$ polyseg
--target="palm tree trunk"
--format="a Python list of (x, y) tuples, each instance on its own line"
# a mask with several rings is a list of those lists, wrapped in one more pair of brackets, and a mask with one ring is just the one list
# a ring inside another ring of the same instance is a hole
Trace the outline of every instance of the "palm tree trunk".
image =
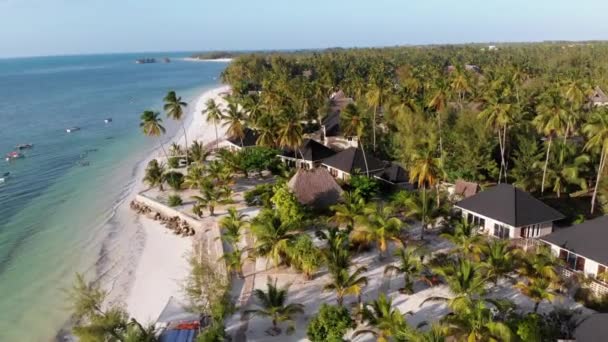
[(167, 153), (165, 149), (164, 150), (164, 146), (162, 140), (159, 135), (158, 140), (159, 138), (159, 144), (164, 154), (166, 159), (167, 159), (167, 163), (169, 159), (169, 158)]
[(549, 136), (549, 140), (546, 154), (546, 158), (545, 163), (543, 169), (543, 174), (541, 186), (541, 195), (544, 191), (545, 182), (546, 178), (546, 174), (548, 163), (550, 151), (552, 143), (552, 136)]
[(590, 211), (592, 215), (594, 213), (595, 205), (597, 194), (599, 184), (601, 180), (601, 175), (602, 175), (605, 164), (606, 159), (606, 155), (605, 146), (603, 146), (602, 149), (600, 161), (598, 168), (596, 179), (596, 182), (594, 186), (594, 191), (592, 196), (591, 205), (591, 209)]
[(534, 313), (537, 313), (539, 306), (540, 302), (535, 302), (534, 309)]
[(504, 178), (506, 183), (508, 183), (507, 173), (507, 169), (508, 167), (506, 162), (507, 160), (505, 155), (506, 153), (506, 144), (507, 130), (507, 126), (506, 123), (503, 127), (503, 133), (502, 138), (503, 140), (502, 147), (503, 145), (502, 158), (504, 173)]
[(219, 138), (218, 131), (217, 122), (214, 121), (215, 130), (216, 140), (216, 150), (219, 150)]
[(374, 106), (373, 124), (373, 150), (375, 153), (376, 149), (376, 122), (377, 110), (377, 106), (378, 105)]
[(423, 241), (424, 239), (424, 232), (426, 216), (426, 185), (424, 185), (423, 188), (422, 210), (421, 221), (421, 227), (420, 240)]
[(366, 156), (366, 155), (363, 144), (359, 136), (358, 138), (359, 144), (361, 147), (363, 157), (366, 170), (366, 176), (369, 177), (369, 170), (367, 161)]
[(187, 134), (186, 133), (185, 126), (182, 121), (182, 127), (184, 134), (185, 145), (186, 155), (186, 170), (188, 170), (189, 163), (189, 159), (188, 155), (189, 151), (188, 146)]
[(439, 140), (440, 156), (442, 163), (443, 161), (443, 153), (442, 134), (442, 130), (440, 113), (438, 112), (437, 112), (438, 130), (439, 136)]
[(497, 129), (498, 136), (499, 148), (501, 156), (501, 161), (499, 173), (498, 183), (500, 184), (502, 179), (503, 170), (504, 164), (504, 156), (503, 149), (502, 136), (500, 128)]

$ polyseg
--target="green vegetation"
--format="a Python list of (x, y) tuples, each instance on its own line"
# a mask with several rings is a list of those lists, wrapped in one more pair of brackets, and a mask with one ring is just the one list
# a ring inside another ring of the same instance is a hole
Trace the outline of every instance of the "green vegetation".
[(311, 320), (307, 329), (307, 337), (313, 342), (340, 342), (344, 341), (344, 334), (350, 329), (356, 327), (352, 319), (351, 319), (349, 311), (345, 308), (341, 306), (333, 306), (323, 303), (318, 312)]
[(170, 207), (174, 207), (179, 206), (183, 204), (183, 200), (182, 199), (179, 195), (175, 194), (169, 196), (167, 202)]
[(274, 184), (258, 184), (252, 189), (244, 193), (244, 198), (248, 206), (261, 206), (265, 208), (270, 208), (272, 205), (271, 199), (274, 195)]
[(173, 171), (171, 171), (164, 174), (164, 176), (165, 180), (170, 187), (176, 191), (182, 190), (181, 189), (184, 182), (184, 177), (182, 173)]

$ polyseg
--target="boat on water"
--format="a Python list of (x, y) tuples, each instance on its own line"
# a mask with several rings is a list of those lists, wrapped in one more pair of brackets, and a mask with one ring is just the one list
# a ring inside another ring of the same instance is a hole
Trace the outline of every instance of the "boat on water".
[(155, 58), (139, 58), (141, 59), (136, 59), (135, 63), (138, 64), (148, 64), (155, 63), (157, 62)]
[(67, 133), (71, 133), (77, 131), (81, 130), (80, 129), (79, 127), (69, 127), (71, 128), (67, 128), (66, 131)]
[(0, 176), (0, 183), (4, 183), (8, 178), (10, 176), (10, 172), (6, 172)]
[(105, 124), (110, 123), (112, 122), (112, 118), (106, 118), (105, 120), (104, 118), (104, 123), (107, 123)]
[(8, 153), (5, 158), (7, 162), (12, 160), (24, 158), (24, 154), (21, 153), (17, 151), (13, 151), (9, 153)]
[(30, 149), (34, 147), (34, 145), (32, 144), (19, 144), (14, 147), (18, 150), (21, 150)]

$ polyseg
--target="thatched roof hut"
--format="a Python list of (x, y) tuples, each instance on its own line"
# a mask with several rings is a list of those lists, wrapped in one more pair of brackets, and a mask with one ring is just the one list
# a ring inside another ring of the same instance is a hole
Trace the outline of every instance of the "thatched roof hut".
[(328, 170), (323, 168), (315, 168), (310, 170), (300, 169), (291, 179), (288, 183), (288, 186), (301, 204), (312, 207), (316, 209), (324, 209), (338, 202), (343, 191), (330, 174)]

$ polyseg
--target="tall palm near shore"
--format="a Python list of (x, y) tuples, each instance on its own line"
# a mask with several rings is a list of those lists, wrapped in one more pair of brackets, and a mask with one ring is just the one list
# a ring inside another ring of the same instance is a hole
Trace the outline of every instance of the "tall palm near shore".
[(394, 216), (394, 212), (392, 208), (387, 206), (381, 206), (371, 202), (364, 210), (362, 215), (359, 218), (360, 224), (356, 227), (352, 233), (352, 240), (356, 242), (375, 242), (379, 250), (381, 259), (388, 249), (388, 242), (392, 240), (401, 243), (400, 235), (404, 224), (400, 219)]
[(255, 255), (268, 258), (272, 261), (274, 267), (278, 267), (279, 265), (288, 261), (288, 250), (293, 244), (299, 232), (291, 225), (281, 221), (280, 217), (271, 211), (266, 211), (259, 214), (251, 223), (251, 231), (256, 239), (254, 250)]
[(220, 106), (216, 103), (215, 99), (211, 98), (206, 102), (206, 106), (202, 113), (202, 114), (207, 116), (206, 121), (213, 124), (215, 129), (216, 143), (216, 148), (219, 148), (219, 142), (218, 125), (221, 121), (222, 117), (222, 111)]
[(238, 243), (241, 239), (241, 235), (243, 230), (248, 224), (247, 215), (239, 213), (235, 207), (228, 208), (228, 215), (221, 218), (219, 222), (219, 226), (222, 231), (221, 239), (226, 242), (232, 245), (233, 249), (238, 249), (237, 246)]
[(501, 157), (501, 164), (498, 183), (500, 183), (503, 173), (505, 181), (507, 181), (507, 172), (506, 155), (505, 157), (507, 131), (508, 127), (512, 122), (512, 104), (503, 102), (499, 94), (493, 93), (485, 99), (486, 104), (484, 110), (479, 113), (479, 118), (485, 121), (487, 126), (492, 128), (497, 133)]
[(594, 189), (591, 201), (591, 213), (594, 212), (598, 188), (601, 181), (601, 177), (604, 172), (606, 162), (606, 158), (608, 154), (608, 109), (601, 109), (594, 112), (588, 122), (583, 127), (583, 132), (587, 135), (588, 140), (585, 146), (586, 150), (600, 150), (600, 159), (599, 161)]
[(247, 310), (243, 313), (257, 316), (261, 316), (270, 318), (272, 322), (272, 327), (270, 331), (272, 335), (277, 335), (281, 333), (281, 329), (277, 325), (286, 322), (289, 324), (287, 331), (288, 334), (294, 331), (293, 319), (294, 315), (304, 313), (304, 305), (296, 303), (287, 304), (287, 293), (288, 287), (278, 288), (276, 278), (274, 282), (268, 277), (267, 287), (267, 291), (259, 289), (254, 290), (254, 296), (260, 302), (259, 309)]
[(413, 287), (415, 279), (419, 278), (424, 268), (423, 261), (423, 255), (420, 248), (408, 247), (399, 249), (395, 252), (395, 256), (397, 259), (397, 264), (386, 265), (384, 272), (386, 274), (392, 272), (403, 274), (404, 280), (404, 287), (400, 289), (400, 292), (408, 294), (412, 294), (414, 291)]
[(146, 136), (155, 137), (159, 138), (159, 144), (167, 160), (169, 159), (168, 155), (163, 145), (161, 137), (166, 131), (162, 124), (162, 120), (159, 113), (151, 110), (145, 110), (141, 115), (140, 127), (141, 127), (143, 132)]
[(183, 130), (185, 143), (186, 157), (186, 163), (189, 164), (188, 159), (188, 141), (184, 123), (183, 123), (182, 119), (184, 115), (184, 109), (187, 105), (187, 103), (183, 101), (181, 97), (177, 96), (176, 91), (169, 91), (163, 100), (164, 102), (164, 109), (168, 117), (172, 119), (180, 122)]
[(158, 186), (160, 191), (163, 191), (163, 184), (165, 180), (165, 166), (163, 163), (159, 163), (156, 159), (152, 159), (148, 164), (145, 171), (144, 182), (148, 183), (151, 187)]
[(554, 91), (550, 91), (543, 99), (541, 103), (537, 107), (537, 116), (533, 119), (533, 123), (538, 131), (545, 136), (547, 140), (545, 161), (543, 169), (543, 176), (541, 186), (541, 193), (544, 192), (548, 164), (553, 138), (555, 134), (564, 134), (565, 125), (564, 120), (566, 113), (565, 104), (564, 100), (558, 92)]
[(230, 137), (240, 139), (242, 146), (245, 133), (245, 124), (244, 126), (245, 116), (234, 99), (228, 98), (228, 105), (223, 114), (222, 119), (224, 121), (223, 126), (227, 127), (227, 132)]

